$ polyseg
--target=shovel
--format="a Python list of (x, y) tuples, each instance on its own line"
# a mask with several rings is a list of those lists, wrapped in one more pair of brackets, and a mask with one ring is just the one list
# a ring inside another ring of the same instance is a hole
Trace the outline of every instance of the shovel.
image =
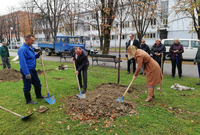
[(47, 92), (48, 97), (43, 98), (50, 104), (54, 104), (56, 101), (55, 102), (55, 98), (52, 94), (50, 97), (49, 92), (46, 76), (44, 66), (41, 54), (40, 57), (42, 65), (44, 77), (46, 86)]
[(14, 112), (11, 111), (1, 106), (0, 107), (0, 108), (9, 112), (17, 116), (23, 118), (20, 120), (26, 120), (35, 113), (34, 111), (32, 114), (31, 114), (27, 116), (23, 116)]
[[(80, 98), (86, 98), (86, 94), (82, 94), (81, 91), (79, 82), (78, 77), (78, 75), (76, 75), (78, 85), (79, 91), (80, 94), (76, 96), (78, 96)], [(74, 61), (75, 60), (73, 60), (75, 71), (76, 73), (76, 65)]]
[(123, 102), (124, 97), (127, 92), (129, 89), (134, 80), (134, 77), (126, 90), (123, 95), (121, 99), (120, 98), (116, 99), (116, 101), (120, 101)]
[[(163, 56), (164, 54), (162, 52), (161, 61), (161, 73), (163, 70)], [(160, 83), (160, 95), (161, 97), (162, 87), (162, 80)]]

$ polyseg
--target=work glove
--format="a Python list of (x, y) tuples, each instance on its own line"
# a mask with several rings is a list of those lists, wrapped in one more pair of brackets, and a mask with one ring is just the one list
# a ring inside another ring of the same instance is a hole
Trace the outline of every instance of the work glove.
[(38, 54), (38, 56), (42, 55), (42, 51), (39, 51)]
[(196, 65), (196, 59), (194, 59), (194, 65)]
[(29, 75), (26, 75), (26, 79), (29, 80), (31, 79), (31, 74), (27, 74)]

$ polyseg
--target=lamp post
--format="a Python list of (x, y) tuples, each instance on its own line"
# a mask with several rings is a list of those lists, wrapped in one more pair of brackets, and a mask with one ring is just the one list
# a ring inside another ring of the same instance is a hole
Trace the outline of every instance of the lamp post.
[(10, 27), (10, 45), (12, 50), (12, 42), (11, 37), (12, 39), (11, 30), (13, 30), (13, 27)]

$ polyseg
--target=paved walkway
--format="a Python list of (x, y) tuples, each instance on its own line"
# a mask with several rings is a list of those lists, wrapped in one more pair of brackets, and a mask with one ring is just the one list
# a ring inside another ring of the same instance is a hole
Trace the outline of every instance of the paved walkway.
[[(198, 72), (197, 65), (193, 65), (183, 64), (182, 67), (182, 73), (183, 77), (188, 77), (199, 78)], [(171, 75), (171, 63), (164, 63), (164, 70), (163, 68), (164, 73), (163, 74), (167, 75)], [(60, 61), (60, 57), (58, 56), (49, 56), (43, 55), (43, 60), (54, 61)], [(101, 66), (115, 68), (115, 64), (110, 62), (99, 62), (99, 66)], [(121, 65), (121, 69), (126, 70), (127, 68), (127, 62), (126, 60), (122, 60)], [(14, 58), (17, 54), (17, 52), (10, 52), (10, 56), (14, 56)], [(71, 59), (69, 58), (66, 59), (68, 63), (72, 63)], [(89, 59), (90, 65), (92, 65), (92, 61), (90, 57)], [(94, 62), (94, 66), (98, 65), (96, 64), (98, 63)], [(178, 75), (178, 72), (176, 68), (176, 75)], [(64, 59), (62, 59), (62, 62), (64, 62)], [(123, 58), (123, 55), (122, 56)], [(117, 65), (118, 67), (118, 64)]]

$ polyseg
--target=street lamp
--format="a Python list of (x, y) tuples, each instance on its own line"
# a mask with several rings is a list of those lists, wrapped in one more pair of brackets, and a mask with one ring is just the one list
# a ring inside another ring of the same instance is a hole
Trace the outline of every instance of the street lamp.
[(11, 34), (11, 30), (13, 30), (13, 27), (10, 27), (10, 40), (11, 50), (12, 48), (12, 44), (11, 40), (12, 36)]

